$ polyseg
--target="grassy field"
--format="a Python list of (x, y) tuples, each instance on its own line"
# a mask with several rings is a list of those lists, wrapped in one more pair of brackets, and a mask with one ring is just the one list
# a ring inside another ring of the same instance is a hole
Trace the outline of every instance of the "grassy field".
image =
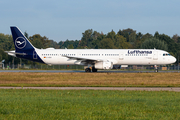
[(3, 72), (5, 73), (0, 73), (0, 86), (101, 86), (109, 86), (122, 87), (120, 86), (129, 87), (136, 87), (134, 86), (141, 87), (180, 87), (180, 74), (178, 73), (9, 73)]
[(23, 89), (19, 90), (11, 89), (8, 90), (0, 89), (0, 120), (9, 119), (7, 120), (14, 119), (22, 119), (27, 120), (31, 119), (32, 120), (37, 119), (35, 120), (44, 119), (78, 119), (76, 120), (85, 119), (136, 119), (140, 120), (148, 119), (146, 120), (156, 119), (169, 120), (176, 119), (176, 120), (180, 119), (180, 113), (179, 115), (180, 107), (180, 92), (173, 92), (161, 91), (157, 92), (147, 91), (108, 91), (86, 90), (81, 91), (77, 90), (63, 90), (65, 91), (59, 90), (39, 90)]

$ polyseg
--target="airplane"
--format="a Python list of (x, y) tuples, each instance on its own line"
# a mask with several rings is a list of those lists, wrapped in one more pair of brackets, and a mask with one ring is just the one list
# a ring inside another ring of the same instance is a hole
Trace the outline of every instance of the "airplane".
[(15, 49), (14, 51), (5, 51), (7, 54), (12, 56), (29, 60), (42, 63), (49, 65), (80, 65), (87, 66), (87, 67), (84, 72), (97, 72), (98, 69), (103, 69), (108, 70), (113, 68), (113, 65), (154, 65), (155, 71), (155, 72), (159, 72), (158, 71), (157, 65), (162, 65), (175, 63), (176, 62), (176, 58), (172, 56), (167, 52), (163, 50), (153, 49), (56, 49), (52, 48), (42, 49), (35, 48), (23, 34), (18, 27), (17, 27), (11, 26), (13, 27), (10, 27), (13, 38)]

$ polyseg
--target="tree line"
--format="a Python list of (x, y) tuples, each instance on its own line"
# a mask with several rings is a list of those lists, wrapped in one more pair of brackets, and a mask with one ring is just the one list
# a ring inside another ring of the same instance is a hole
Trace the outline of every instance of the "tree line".
[[(119, 30), (117, 33), (112, 30), (112, 31), (105, 34), (101, 32), (93, 31), (92, 29), (84, 30), (86, 31), (82, 33), (82, 37), (81, 40), (69, 40), (57, 42), (49, 39), (45, 36), (41, 36), (40, 34), (36, 34), (30, 37), (26, 31), (24, 34), (36, 48), (43, 49), (52, 47), (58, 49), (63, 49), (67, 48), (68, 49), (155, 49), (153, 48), (158, 49), (164, 50), (170, 52), (170, 54), (176, 57), (177, 59), (180, 54), (180, 36), (176, 34), (171, 37), (167, 35), (163, 34), (160, 34), (156, 31), (154, 35), (148, 33), (144, 34), (140, 32), (137, 33), (135, 30), (129, 28), (127, 29)], [(9, 56), (3, 51), (8, 51), (16, 49), (14, 47), (13, 40), (11, 35), (6, 35), (2, 33), (0, 33), (0, 60), (1, 62), (4, 58), (6, 63), (12, 63), (16, 64), (20, 62), (19, 58), (14, 58), (10, 56)], [(23, 60), (23, 63), (28, 64), (39, 64), (29, 61)]]

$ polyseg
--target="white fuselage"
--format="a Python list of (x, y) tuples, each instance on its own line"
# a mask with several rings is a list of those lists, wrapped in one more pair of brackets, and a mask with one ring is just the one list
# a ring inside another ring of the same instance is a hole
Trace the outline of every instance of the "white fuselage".
[[(36, 49), (36, 52), (41, 59), (42, 59), (44, 63), (51, 65), (73, 65), (75, 64), (84, 65), (76, 59), (77, 60), (75, 60), (67, 58), (66, 56), (82, 58), (83, 59), (91, 59), (107, 61), (111, 61), (113, 64), (114, 65), (161, 65), (174, 63), (176, 60), (176, 58), (172, 56), (167, 52), (162, 50), (150, 49)], [(33, 57), (36, 59), (36, 56)]]

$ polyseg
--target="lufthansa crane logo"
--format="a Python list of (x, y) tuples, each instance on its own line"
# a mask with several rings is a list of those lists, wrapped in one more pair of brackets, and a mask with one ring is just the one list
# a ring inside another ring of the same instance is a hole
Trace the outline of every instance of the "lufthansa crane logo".
[(15, 40), (15, 44), (17, 48), (22, 49), (26, 46), (26, 41), (23, 37), (19, 37)]

